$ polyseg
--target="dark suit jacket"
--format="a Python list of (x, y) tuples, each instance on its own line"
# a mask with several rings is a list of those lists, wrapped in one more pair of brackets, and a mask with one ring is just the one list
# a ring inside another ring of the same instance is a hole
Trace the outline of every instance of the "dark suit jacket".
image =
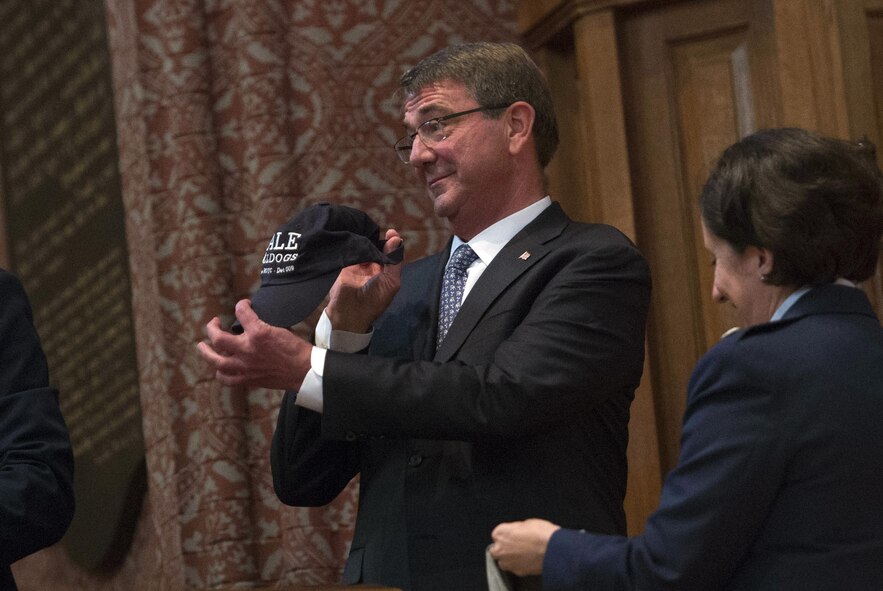
[(360, 496), (356, 530), (344, 576), (346, 582), (369, 582), (416, 590), (486, 589), (484, 549), (497, 522), (539, 515), (575, 526), (611, 533), (626, 531), (622, 503), (625, 492), (627, 429), (630, 402), (642, 372), (645, 323), (651, 282), (644, 259), (627, 238), (609, 226), (573, 223), (555, 203), (504, 246), (471, 290), (440, 349), (434, 350), (440, 283), (448, 250), (405, 267), (401, 289), (387, 313), (377, 322), (370, 356), (328, 352), (324, 374), (324, 414), (319, 415), (295, 406), (292, 392), (283, 401), (272, 449), (274, 483), (280, 499), (291, 505), (320, 505), (331, 502), (352, 477), (360, 473)]
[(66, 530), (73, 516), (73, 457), (66, 427), (58, 406), (56, 391), (48, 386), (48, 369), (32, 320), (31, 309), (21, 285), (15, 277), (0, 268), (0, 591), (10, 591), (16, 588), (9, 567), (11, 563), (35, 551), (58, 541)]
[(551, 538), (544, 565), (544, 589), (613, 589), (848, 590), (883, 589), (883, 331), (863, 291), (830, 284), (807, 292), (779, 321), (755, 326), (726, 337), (700, 360), (690, 381), (679, 463), (666, 480), (659, 509), (649, 518), (644, 535), (630, 540), (559, 530)]

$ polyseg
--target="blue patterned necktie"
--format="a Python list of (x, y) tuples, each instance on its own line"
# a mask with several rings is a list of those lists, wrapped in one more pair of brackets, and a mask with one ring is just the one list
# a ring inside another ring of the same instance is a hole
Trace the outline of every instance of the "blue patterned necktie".
[(464, 291), (468, 268), (478, 257), (469, 245), (464, 243), (459, 246), (452, 256), (445, 270), (440, 300), (439, 313), (439, 320), (437, 338), (437, 348), (442, 343), (460, 307)]

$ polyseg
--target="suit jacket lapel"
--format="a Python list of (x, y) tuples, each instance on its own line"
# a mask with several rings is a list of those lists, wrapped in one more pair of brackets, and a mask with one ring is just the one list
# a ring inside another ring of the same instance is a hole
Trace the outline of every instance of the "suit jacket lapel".
[[(559, 236), (569, 221), (557, 203), (553, 203), (532, 222), (518, 233), (499, 253), (481, 276), (463, 303), (445, 339), (435, 354), (434, 360), (443, 362), (450, 360), (476, 326), (478, 322), (499, 295), (520, 276), (545, 256), (549, 250), (548, 242)], [(438, 304), (436, 300), (434, 317), (438, 319)]]

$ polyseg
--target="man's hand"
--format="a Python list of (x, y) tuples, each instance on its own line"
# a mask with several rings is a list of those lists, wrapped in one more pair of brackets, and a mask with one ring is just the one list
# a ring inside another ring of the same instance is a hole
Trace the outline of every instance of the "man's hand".
[[(390, 265), (381, 265), (374, 262), (349, 266), (342, 269), (337, 280), (330, 290), (330, 299), (326, 312), (334, 329), (356, 333), (367, 333), (374, 322), (387, 308), (400, 287), (402, 264)], [(384, 246), (384, 253), (389, 253), (402, 245), (402, 239), (395, 229), (391, 229), (386, 232), (386, 242)]]
[(241, 300), (235, 307), (236, 316), (245, 331), (238, 335), (223, 330), (217, 317), (213, 318), (206, 326), (208, 341), (200, 342), (197, 346), (203, 358), (215, 368), (217, 379), (224, 385), (298, 390), (309, 368), (312, 345), (289, 330), (272, 326), (259, 319), (248, 300)]
[(550, 538), (561, 527), (547, 521), (539, 519), (529, 519), (525, 521), (499, 524), (492, 532), (493, 543), (490, 548), (490, 554), (498, 563), (501, 569), (510, 571), (519, 576), (538, 575), (542, 573), (543, 560)]
[(329, 300), (327, 295), (312, 313), (303, 320), (289, 329), (296, 335), (315, 345), (315, 334), (318, 323), (323, 312), (328, 304)]

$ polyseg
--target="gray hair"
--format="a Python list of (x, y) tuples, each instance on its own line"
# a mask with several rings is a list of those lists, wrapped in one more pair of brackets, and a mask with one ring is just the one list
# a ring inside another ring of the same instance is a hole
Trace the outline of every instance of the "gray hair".
[[(525, 51), (518, 44), (481, 42), (447, 47), (425, 58), (401, 77), (400, 86), (406, 97), (415, 95), (428, 86), (443, 81), (451, 81), (463, 84), (469, 93), (480, 105), (485, 107), (523, 101), (528, 103), (536, 110), (533, 131), (538, 161), (543, 169), (553, 156), (559, 142), (557, 125), (551, 94), (541, 71)], [(487, 117), (500, 117), (499, 112), (490, 112)]]

